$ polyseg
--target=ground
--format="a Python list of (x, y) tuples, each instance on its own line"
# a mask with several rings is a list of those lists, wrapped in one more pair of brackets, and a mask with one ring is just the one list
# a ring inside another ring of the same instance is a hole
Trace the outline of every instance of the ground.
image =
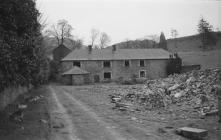
[[(175, 129), (180, 127), (187, 126), (195, 127), (205, 129), (209, 131), (208, 137), (205, 139), (218, 140), (221, 136), (221, 125), (217, 123), (217, 116), (212, 116), (204, 118), (184, 117), (173, 117), (174, 113), (171, 113), (166, 112), (162, 109), (153, 111), (142, 112), (120, 111), (112, 108), (115, 106), (110, 101), (109, 93), (105, 87), (120, 88), (119, 85), (106, 84), (108, 85), (69, 86), (60, 86), (54, 85), (44, 86), (37, 89), (33, 89), (28, 95), (34, 97), (42, 95), (40, 99), (33, 101), (27, 103), (28, 107), (24, 112), (24, 121), (19, 123), (7, 121), (7, 116), (1, 115), (0, 136), (0, 140), (27, 140), (32, 139), (65, 140), (149, 140), (184, 140), (186, 139), (174, 133)], [(185, 109), (180, 112), (185, 112)], [(179, 113), (174, 114), (178, 115)]]

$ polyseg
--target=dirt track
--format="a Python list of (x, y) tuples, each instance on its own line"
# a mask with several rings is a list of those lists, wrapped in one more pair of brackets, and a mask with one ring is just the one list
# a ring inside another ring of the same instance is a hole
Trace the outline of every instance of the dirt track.
[[(71, 140), (83, 139), (84, 140), (134, 140), (138, 139), (133, 136), (129, 133), (123, 133), (118, 130), (120, 128), (116, 128), (115, 124), (105, 122), (102, 117), (95, 113), (90, 107), (79, 100), (75, 99), (74, 94), (74, 92), (80, 92), (78, 91), (72, 91), (72, 93), (66, 92), (63, 88), (59, 87), (51, 87), (51, 92), (54, 98), (57, 105), (57, 111), (67, 115), (63, 115), (63, 123), (69, 124), (66, 128), (67, 135), (66, 137)], [(60, 132), (56, 132), (55, 135), (59, 135)], [(72, 124), (69, 122), (72, 121)]]
[(218, 117), (211, 117), (203, 119), (199, 118), (176, 119), (172, 119), (170, 114), (165, 114), (163, 110), (159, 110), (143, 113), (145, 112), (131, 112), (115, 110), (112, 109), (114, 105), (110, 102), (110, 98), (103, 88), (106, 86), (113, 88), (117, 87), (114, 85), (100, 85), (78, 86), (60, 86), (50, 85), (52, 86), (47, 86), (36, 89), (29, 93), (33, 97), (41, 95), (44, 97), (36, 101), (27, 103), (28, 107), (24, 113), (24, 121), (21, 123), (15, 123), (9, 121), (0, 115), (2, 121), (0, 123), (0, 140), (76, 140), (186, 140), (186, 139), (174, 133), (175, 129), (180, 127), (187, 126), (205, 129), (209, 130), (209, 135), (208, 140), (219, 140), (221, 135), (220, 136), (221, 126), (217, 123)]

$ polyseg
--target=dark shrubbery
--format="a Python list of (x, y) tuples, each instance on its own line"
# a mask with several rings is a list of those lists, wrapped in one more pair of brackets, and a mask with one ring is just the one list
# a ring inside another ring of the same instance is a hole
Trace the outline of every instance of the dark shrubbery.
[(48, 74), (46, 74), (49, 68), (48, 65), (48, 61), (42, 49), (42, 38), (40, 30), (41, 25), (39, 24), (38, 19), (40, 15), (39, 11), (36, 9), (36, 5), (34, 0), (0, 0), (0, 61), (0, 91), (9, 86), (26, 85), (32, 84), (33, 85), (38, 85), (47, 81)]
[(182, 60), (178, 55), (176, 52), (174, 55), (170, 55), (170, 57), (167, 67), (167, 74), (170, 75), (177, 73), (179, 73), (177, 74), (181, 73), (182, 65)]

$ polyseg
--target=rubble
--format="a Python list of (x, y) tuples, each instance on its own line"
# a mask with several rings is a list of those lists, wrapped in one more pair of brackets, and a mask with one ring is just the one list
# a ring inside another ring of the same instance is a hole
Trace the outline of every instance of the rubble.
[[(120, 103), (127, 104), (132, 104), (135, 110), (150, 110), (162, 108), (166, 108), (171, 105), (175, 104), (181, 107), (184, 106), (190, 106), (191, 109), (194, 109), (201, 114), (205, 114), (212, 111), (217, 109), (217, 100), (214, 88), (215, 88), (215, 85), (220, 84), (219, 76), (221, 73), (220, 69), (208, 69), (206, 70), (198, 70), (182, 74), (178, 74), (172, 75), (168, 77), (154, 80), (148, 80), (145, 85), (139, 86), (128, 86), (124, 88), (110, 89), (111, 93), (111, 102), (115, 104), (117, 109)], [(125, 109), (130, 110), (131, 105), (124, 108)]]

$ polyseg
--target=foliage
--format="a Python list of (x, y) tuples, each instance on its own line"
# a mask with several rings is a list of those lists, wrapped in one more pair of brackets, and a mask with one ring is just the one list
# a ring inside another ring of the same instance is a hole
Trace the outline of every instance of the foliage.
[(155, 48), (157, 47), (157, 43), (159, 43), (160, 37), (158, 35), (154, 34), (150, 35), (148, 35), (147, 38), (153, 41), (153, 43), (152, 47)]
[(198, 25), (198, 31), (200, 35), (202, 44), (202, 48), (205, 49), (207, 49), (214, 45), (216, 45), (216, 39), (214, 35), (213, 34), (213, 26), (208, 23), (210, 22), (208, 22), (203, 18), (201, 18)]
[(177, 53), (175, 53), (173, 57), (173, 55), (170, 55), (170, 57), (167, 67), (167, 73), (168, 75), (172, 75), (176, 73), (179, 73), (177, 74), (181, 73), (182, 67), (182, 61), (180, 57), (179, 57)]
[(40, 73), (44, 68), (47, 62), (44, 56), (40, 53), (41, 47), (41, 40), (40, 25), (38, 21), (38, 18), (40, 14), (36, 8), (35, 0), (0, 0), (1, 5), (0, 6), (0, 90), (2, 90), (6, 87), (13, 85), (27, 85), (31, 84), (36, 85), (40, 84), (39, 80), (42, 76)]
[(59, 63), (53, 60), (51, 61), (50, 62), (50, 73), (49, 80), (52, 81), (57, 81), (58, 79), (59, 71), (59, 67), (60, 67)]
[(160, 38), (159, 47), (164, 49), (167, 50), (167, 42), (165, 36), (163, 32), (161, 32)]

